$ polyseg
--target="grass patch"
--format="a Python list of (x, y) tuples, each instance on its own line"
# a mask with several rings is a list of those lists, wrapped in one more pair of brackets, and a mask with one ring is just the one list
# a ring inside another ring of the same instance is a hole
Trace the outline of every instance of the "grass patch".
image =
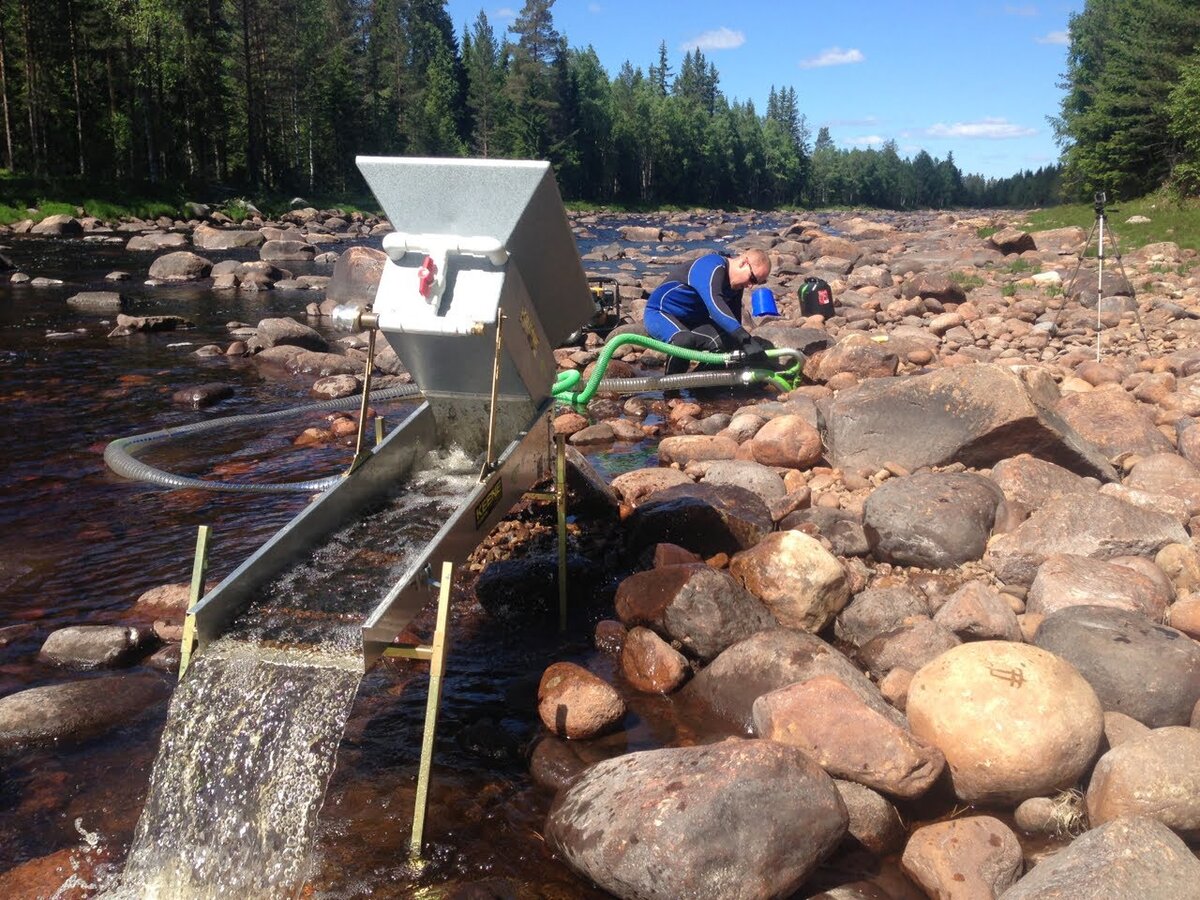
[(969, 292), (974, 289), (982, 286), (986, 283), (985, 279), (978, 275), (974, 274), (969, 275), (958, 271), (951, 271), (947, 277), (962, 288), (964, 292)]
[(1045, 288), (1045, 292), (1048, 297), (1057, 297), (1063, 294), (1064, 290), (1063, 285), (1056, 283), (1048, 283)]
[(976, 235), (981, 239), (985, 239), (992, 236), (1000, 230), (997, 226), (982, 226), (976, 229)]
[(1001, 293), (1003, 297), (1011, 297), (1016, 295), (1017, 291), (1016, 285), (1012, 283), (1009, 283), (1002, 286)]
[(1026, 259), (1019, 257), (1005, 267), (1003, 270), (1010, 274), (1017, 275), (1026, 273), (1031, 271), (1036, 267), (1033, 263)]
[[(1176, 199), (1163, 191), (1138, 199), (1109, 204), (1106, 208), (1106, 247), (1114, 234), (1123, 253), (1151, 243), (1173, 241), (1181, 248), (1200, 249), (1200, 201), (1193, 199)], [(1087, 204), (1073, 204), (1038, 210), (1031, 213), (1021, 227), (1033, 231), (1073, 226), (1078, 226), (1090, 233), (1097, 220), (1094, 206)], [(1143, 216), (1149, 219), (1148, 223), (1128, 224), (1127, 220), (1135, 216)], [(1098, 236), (1093, 234), (1088, 250), (1089, 255), (1095, 255)]]

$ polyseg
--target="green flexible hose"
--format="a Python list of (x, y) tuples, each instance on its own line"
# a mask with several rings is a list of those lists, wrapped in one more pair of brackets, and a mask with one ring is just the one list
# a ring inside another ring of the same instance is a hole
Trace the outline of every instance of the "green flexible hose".
[[(728, 365), (733, 354), (698, 351), (680, 347), (639, 334), (628, 333), (615, 336), (604, 346), (588, 381), (582, 390), (574, 390), (583, 377), (577, 369), (559, 373), (552, 389), (552, 394), (557, 401), (581, 406), (587, 404), (597, 392), (611, 358), (620, 347), (631, 344), (658, 351), (673, 357), (710, 365)], [(770, 382), (782, 391), (792, 390), (798, 378), (803, 357), (797, 350), (782, 348), (766, 351), (769, 358), (792, 356), (798, 361), (782, 372), (766, 369), (750, 369), (747, 373), (747, 382)]]

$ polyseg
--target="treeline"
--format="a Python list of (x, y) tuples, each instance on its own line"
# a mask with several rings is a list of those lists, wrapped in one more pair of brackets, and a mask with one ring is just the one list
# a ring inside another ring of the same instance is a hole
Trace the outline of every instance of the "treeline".
[(1061, 87), (1066, 91), (1054, 126), (1063, 151), (1065, 188), (1072, 197), (1087, 198), (1100, 189), (1125, 199), (1140, 196), (1168, 184), (1184, 195), (1200, 194), (1200, 5), (1196, 0), (1087, 0), (1084, 9), (1071, 17), (1068, 65)]
[(877, 149), (838, 149), (826, 128), (813, 137), (793, 87), (772, 88), (762, 115), (750, 102), (725, 97), (715, 65), (698, 49), (686, 53), (676, 69), (664, 44), (645, 71), (628, 61), (611, 78), (592, 47), (572, 48), (554, 26), (551, 0), (527, 0), (509, 29), (498, 33), (483, 12), (457, 35), (442, 0), (0, 0), (0, 158), (8, 169), (42, 177), (67, 175), (111, 182), (335, 195), (362, 189), (353, 160), (357, 154), (473, 156), (550, 159), (567, 198), (602, 203), (773, 207), (783, 205), (868, 205), (895, 208), (1048, 204), (1056, 199), (1057, 168), (997, 180), (962, 174), (951, 156), (901, 158), (894, 142)]

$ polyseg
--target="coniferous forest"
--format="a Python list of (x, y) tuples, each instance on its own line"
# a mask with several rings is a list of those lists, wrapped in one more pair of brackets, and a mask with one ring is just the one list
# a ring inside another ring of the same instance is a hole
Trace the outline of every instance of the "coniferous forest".
[(841, 149), (826, 128), (812, 129), (793, 85), (771, 86), (765, 110), (723, 93), (716, 65), (698, 49), (673, 59), (663, 42), (655, 59), (614, 64), (555, 29), (552, 0), (526, 0), (510, 27), (498, 30), (483, 13), (456, 28), (441, 0), (0, 0), (0, 166), (38, 178), (71, 177), (107, 183), (333, 196), (362, 190), (353, 159), (358, 154), (455, 155), (550, 159), (565, 197), (576, 201), (641, 205), (848, 205), (899, 208), (1045, 205), (1103, 184), (1143, 193), (1170, 179), (1194, 192), (1200, 184), (1200, 60), (1190, 49), (1200, 35), (1200, 13), (1191, 0), (1093, 0), (1074, 18), (1061, 116), (1054, 123), (1064, 148), (1065, 172), (1056, 165), (995, 180), (960, 172), (952, 155), (902, 157), (893, 141), (877, 149)]

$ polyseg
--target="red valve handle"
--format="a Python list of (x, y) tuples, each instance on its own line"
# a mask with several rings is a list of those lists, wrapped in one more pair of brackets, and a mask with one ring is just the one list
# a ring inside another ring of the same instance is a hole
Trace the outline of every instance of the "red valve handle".
[(417, 270), (419, 292), (425, 297), (429, 296), (430, 290), (437, 273), (437, 266), (431, 256), (426, 256), (421, 267)]

